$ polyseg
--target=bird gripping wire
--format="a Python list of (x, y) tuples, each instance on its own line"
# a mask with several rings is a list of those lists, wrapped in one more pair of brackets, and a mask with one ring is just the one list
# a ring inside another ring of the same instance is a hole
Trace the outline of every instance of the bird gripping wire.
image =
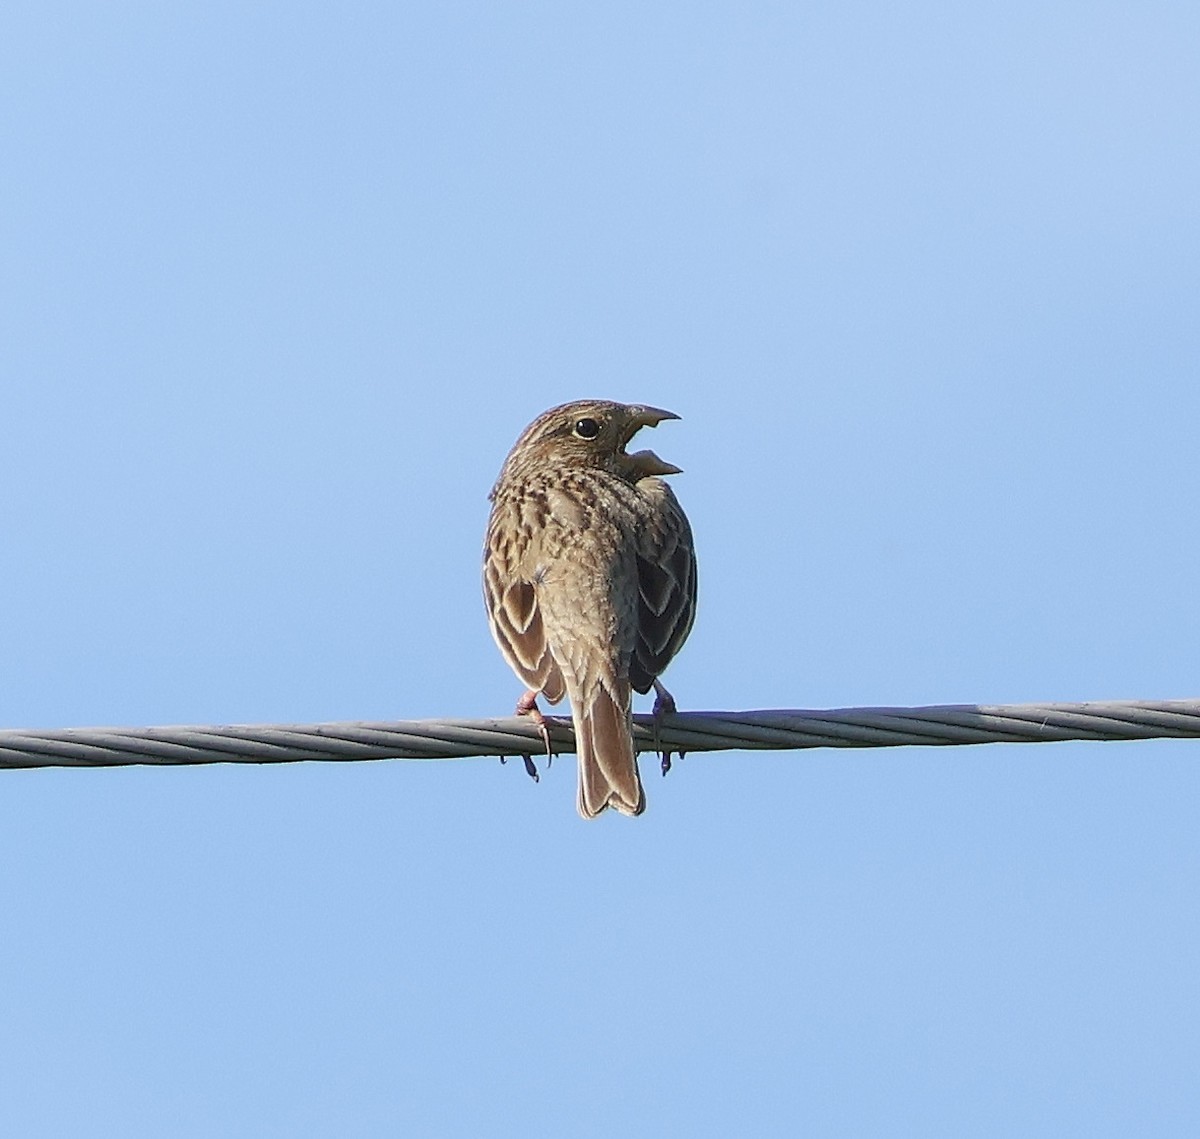
[[(957, 705), (728, 712), (686, 712), (663, 715), (656, 729), (652, 716), (635, 716), (634, 743), (642, 752), (660, 747), (680, 752), (978, 744), (1200, 737), (1200, 699), (1006, 705)], [(525, 718), (300, 724), (0, 730), (0, 768), (291, 762), (453, 758), (537, 755), (543, 746), (537, 727)], [(549, 731), (556, 754), (575, 751), (570, 721), (552, 717)]]

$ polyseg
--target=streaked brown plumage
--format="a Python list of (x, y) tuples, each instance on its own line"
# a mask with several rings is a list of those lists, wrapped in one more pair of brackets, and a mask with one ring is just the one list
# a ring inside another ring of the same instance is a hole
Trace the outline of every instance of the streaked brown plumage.
[(525, 429), (508, 456), (494, 488), (484, 556), (484, 592), (492, 632), (506, 660), (529, 690), (517, 709), (537, 715), (534, 700), (540, 692), (552, 704), (570, 697), (579, 761), (579, 811), (589, 819), (610, 806), (628, 815), (641, 814), (645, 804), (631, 733), (631, 688), (645, 694), (652, 686), (669, 701), (657, 679), (686, 639), (695, 614), (696, 566), (690, 526), (670, 487), (658, 476), (680, 472), (648, 450), (629, 454), (624, 449), (638, 429), (678, 416), (655, 408), (587, 399), (552, 408)]

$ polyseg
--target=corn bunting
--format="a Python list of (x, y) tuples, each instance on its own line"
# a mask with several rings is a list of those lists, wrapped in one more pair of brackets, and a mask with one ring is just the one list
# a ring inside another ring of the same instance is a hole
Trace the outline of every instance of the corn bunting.
[(670, 487), (659, 476), (681, 472), (649, 451), (625, 452), (636, 431), (679, 416), (656, 408), (587, 399), (556, 407), (539, 416), (521, 435), (506, 460), (494, 488), (484, 556), (484, 591), (491, 629), (503, 655), (527, 689), (516, 710), (535, 719), (549, 748), (549, 736), (535, 699), (541, 693), (552, 705), (570, 697), (578, 758), (580, 814), (591, 819), (609, 806), (628, 815), (639, 815), (646, 805), (632, 740), (631, 691), (657, 690), (656, 715), (675, 706), (658, 678), (688, 636), (696, 609), (696, 565), (690, 526)]

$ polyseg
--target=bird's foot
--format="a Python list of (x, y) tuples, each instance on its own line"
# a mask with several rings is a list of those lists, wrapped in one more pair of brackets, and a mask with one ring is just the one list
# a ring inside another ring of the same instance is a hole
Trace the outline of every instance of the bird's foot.
[[(539, 781), (540, 778), (531, 756), (527, 754), (522, 754), (521, 757), (527, 774), (532, 778), (535, 783)], [(505, 765), (507, 761), (507, 756), (499, 756), (501, 765)]]
[[(545, 747), (549, 767), (552, 762), (553, 756), (548, 724), (548, 719), (537, 706), (537, 690), (529, 690), (522, 695), (516, 706), (516, 715), (521, 716), (528, 716), (533, 722), (537, 728)], [(531, 768), (532, 762), (530, 757), (525, 757), (527, 770)]]
[[(653, 720), (653, 741), (654, 749), (660, 756), (662, 775), (666, 776), (671, 768), (672, 751), (661, 747), (659, 736), (662, 721), (665, 716), (675, 714), (677, 709), (674, 697), (656, 678), (653, 683), (656, 697), (652, 712)], [(683, 758), (684, 753), (680, 750), (679, 757)]]

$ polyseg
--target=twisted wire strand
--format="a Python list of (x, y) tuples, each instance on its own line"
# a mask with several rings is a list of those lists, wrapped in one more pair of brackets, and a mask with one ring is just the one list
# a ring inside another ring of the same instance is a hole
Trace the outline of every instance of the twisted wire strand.
[[(635, 716), (634, 741), (641, 751), (667, 749), (677, 752), (907, 746), (1200, 737), (1200, 700), (1176, 700), (1004, 705), (963, 705), (729, 712), (701, 711), (665, 715), (656, 730), (651, 716)], [(544, 751), (537, 729), (526, 717), (497, 719), (256, 725), (0, 730), (0, 768), (241, 763), (528, 756)], [(550, 733), (556, 755), (575, 751), (570, 718), (549, 717)]]

